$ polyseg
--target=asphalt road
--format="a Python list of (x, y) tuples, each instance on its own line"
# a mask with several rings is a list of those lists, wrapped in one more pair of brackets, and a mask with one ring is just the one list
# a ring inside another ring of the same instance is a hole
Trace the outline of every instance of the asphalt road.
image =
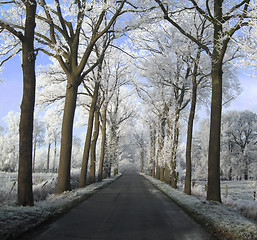
[(122, 177), (98, 192), (91, 197), (51, 224), (44, 226), (41, 230), (34, 233), (28, 237), (28, 239), (41, 240), (102, 240), (204, 240), (213, 239), (211, 236), (162, 193), (150, 184), (144, 177), (137, 174), (129, 173), (125, 173)]

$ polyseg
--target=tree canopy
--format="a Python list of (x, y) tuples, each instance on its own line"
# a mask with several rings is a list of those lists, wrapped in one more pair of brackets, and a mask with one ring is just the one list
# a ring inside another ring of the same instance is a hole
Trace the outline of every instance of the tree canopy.
[[(237, 65), (256, 67), (255, 58), (256, 26), (256, 3), (250, 0), (226, 1), (217, 0), (204, 2), (192, 0), (184, 2), (172, 0), (138, 1), (73, 1), (55, 0), (19, 1), (0, 1), (1, 12), (0, 23), (0, 68), (16, 54), (23, 53), (22, 65), (24, 80), (24, 99), (21, 112), (19, 156), (21, 168), (37, 166), (37, 149), (43, 146), (47, 160), (41, 165), (47, 168), (58, 168), (57, 194), (71, 189), (70, 178), (71, 169), (75, 166), (81, 170), (80, 187), (96, 181), (101, 181), (103, 177), (118, 173), (120, 161), (136, 162), (134, 158), (140, 159), (140, 171), (144, 171), (170, 184), (175, 188), (180, 177), (186, 177), (185, 193), (191, 194), (191, 171), (198, 176), (208, 165), (208, 173), (201, 176), (208, 179), (207, 200), (220, 201), (220, 178), (240, 178), (248, 179), (256, 165), (252, 156), (255, 151), (255, 114), (248, 112), (233, 112), (222, 114), (223, 109), (240, 93)], [(197, 133), (193, 132), (197, 110), (204, 105), (210, 113), (210, 123), (204, 122)], [(35, 93), (36, 95), (36, 109), (45, 116), (40, 120), (45, 123), (40, 131), (34, 116)], [(1, 168), (17, 169), (16, 156), (12, 156), (7, 162), (1, 161)], [(4, 133), (1, 137), (1, 147), (6, 156), (11, 152), (2, 141), (8, 137)], [(240, 170), (235, 170), (235, 156), (240, 156)], [(85, 133), (74, 136), (74, 130), (80, 125)], [(27, 192), (30, 196), (30, 201), (20, 201), (22, 205), (33, 205), (32, 194)], [(26, 176), (29, 182), (32, 173), (29, 169), (26, 173), (21, 171), (20, 176)], [(38, 54), (43, 57), (44, 61), (35, 60)], [(24, 112), (29, 120), (29, 131)], [(18, 145), (13, 140), (9, 147)], [(198, 164), (194, 163), (195, 158), (201, 159)], [(26, 152), (23, 145), (26, 139)], [(25, 137), (28, 130), (30, 138)], [(226, 168), (227, 160), (230, 168)]]

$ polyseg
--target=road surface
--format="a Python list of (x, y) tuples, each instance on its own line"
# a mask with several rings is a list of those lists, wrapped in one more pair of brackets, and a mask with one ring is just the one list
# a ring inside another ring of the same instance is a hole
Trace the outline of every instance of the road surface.
[(168, 198), (148, 182), (143, 176), (134, 173), (125, 173), (122, 177), (98, 192), (82, 203), (54, 222), (43, 227), (38, 231), (30, 235), (25, 237), (25, 239), (42, 240), (130, 240), (208, 240), (214, 239), (202, 228), (187, 215)]

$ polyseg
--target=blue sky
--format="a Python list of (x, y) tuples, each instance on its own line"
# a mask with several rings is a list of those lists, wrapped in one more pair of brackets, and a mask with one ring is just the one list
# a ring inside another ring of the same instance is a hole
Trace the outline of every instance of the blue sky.
[(241, 86), (243, 91), (242, 92), (238, 97), (231, 105), (230, 109), (237, 110), (243, 110), (247, 109), (256, 113), (257, 113), (257, 78), (255, 78), (248, 76), (245, 74), (240, 74), (239, 77)]
[(0, 126), (6, 127), (4, 120), (3, 122), (3, 117), (6, 116), (9, 111), (19, 112), (20, 111), (20, 107), (22, 96), (22, 74), (20, 57), (16, 55), (16, 57), (6, 62), (3, 67), (3, 71), (0, 75), (0, 79), (4, 81), (3, 83), (0, 83)]
[[(4, 64), (4, 69), (0, 76), (0, 79), (4, 81), (4, 83), (0, 83), (0, 126), (7, 127), (3, 119), (9, 111), (19, 112), (22, 98), (22, 75), (20, 58), (21, 57), (17, 56)], [(257, 113), (257, 103), (256, 99), (257, 93), (257, 78), (250, 77), (243, 73), (240, 73), (239, 77), (242, 89), (242, 93), (238, 97), (237, 99), (232, 102), (229, 108), (224, 110), (243, 110), (247, 109)], [(38, 61), (42, 61), (42, 57), (40, 60), (40, 56), (38, 56)], [(200, 111), (204, 113), (204, 110)]]

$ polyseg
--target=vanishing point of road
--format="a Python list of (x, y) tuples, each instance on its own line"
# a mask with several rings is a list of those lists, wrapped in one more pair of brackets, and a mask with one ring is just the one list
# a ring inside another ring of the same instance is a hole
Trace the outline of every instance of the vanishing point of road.
[(148, 182), (143, 176), (133, 173), (126, 173), (121, 177), (112, 183), (69, 211), (69, 212), (50, 224), (44, 226), (39, 230), (31, 234), (27, 239), (38, 240), (209, 240), (213, 239), (201, 226), (194, 221), (167, 197)]

